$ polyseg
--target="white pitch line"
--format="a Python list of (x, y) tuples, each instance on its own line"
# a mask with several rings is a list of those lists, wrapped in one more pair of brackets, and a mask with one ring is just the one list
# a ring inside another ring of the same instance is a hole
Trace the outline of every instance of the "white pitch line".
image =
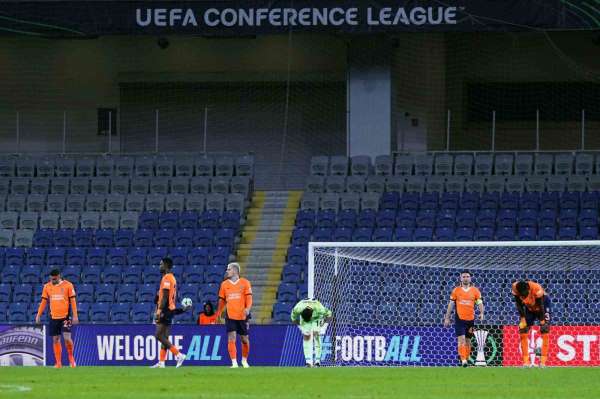
[(0, 384), (0, 392), (26, 392), (31, 391), (31, 387), (21, 385), (7, 384)]

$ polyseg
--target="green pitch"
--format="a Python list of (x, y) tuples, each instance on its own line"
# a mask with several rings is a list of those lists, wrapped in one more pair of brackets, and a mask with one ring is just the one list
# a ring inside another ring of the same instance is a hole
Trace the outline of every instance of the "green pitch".
[(591, 368), (556, 368), (540, 369), (492, 368), (330, 368), (326, 369), (274, 368), (231, 369), (216, 367), (184, 367), (180, 368), (152, 369), (137, 367), (80, 367), (76, 369), (28, 368), (0, 368), (0, 398), (102, 398), (164, 398), (275, 398), (279, 399), (296, 398), (322, 399), (339, 398), (457, 398), (466, 396), (479, 399), (498, 398), (584, 398), (600, 398), (600, 370)]

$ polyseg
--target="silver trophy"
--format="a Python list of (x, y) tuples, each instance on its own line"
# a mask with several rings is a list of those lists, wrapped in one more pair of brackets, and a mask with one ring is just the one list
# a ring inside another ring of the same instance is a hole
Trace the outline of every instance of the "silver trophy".
[(480, 366), (486, 366), (487, 364), (484, 351), (487, 341), (488, 331), (484, 330), (476, 330), (474, 333), (475, 339), (476, 337), (477, 349), (476, 347), (477, 353), (475, 363), (475, 365)]

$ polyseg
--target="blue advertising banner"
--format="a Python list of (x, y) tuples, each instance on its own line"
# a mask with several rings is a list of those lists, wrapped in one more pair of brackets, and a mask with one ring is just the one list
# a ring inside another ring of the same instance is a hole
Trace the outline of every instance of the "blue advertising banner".
[[(352, 333), (346, 331), (333, 338), (329, 335), (332, 331), (326, 331), (323, 337), (322, 364), (363, 366), (447, 366), (456, 364), (455, 338), (452, 330), (439, 327), (398, 327), (392, 328), (363, 327), (353, 328)], [(154, 337), (155, 326), (135, 324), (127, 325), (97, 325), (87, 324), (74, 327), (75, 356), (78, 365), (85, 366), (117, 365), (122, 366), (149, 366), (157, 361), (160, 345)], [(251, 349), (249, 362), (257, 366), (303, 366), (305, 361), (302, 346), (302, 337), (297, 327), (292, 325), (253, 325), (250, 331)], [(187, 355), (186, 366), (213, 366), (230, 364), (227, 348), (227, 338), (224, 326), (173, 325), (171, 332), (171, 342)], [(49, 351), (46, 364), (54, 364), (54, 355)], [(170, 352), (167, 364), (174, 364)], [(62, 364), (68, 364), (65, 352)], [(51, 337), (47, 337), (47, 345), (51, 345)]]
[(0, 325), (0, 366), (43, 366), (45, 363), (45, 330), (43, 326), (25, 325)]
[(534, 29), (598, 29), (600, 22), (600, 9), (586, 0), (540, 0), (536, 1), (494, 0), (321, 0), (189, 1), (100, 1), (5, 1), (0, 3), (0, 33), (48, 36), (89, 36), (115, 34), (189, 34), (237, 36), (298, 31), (346, 33), (366, 33), (412, 31), (524, 31)]

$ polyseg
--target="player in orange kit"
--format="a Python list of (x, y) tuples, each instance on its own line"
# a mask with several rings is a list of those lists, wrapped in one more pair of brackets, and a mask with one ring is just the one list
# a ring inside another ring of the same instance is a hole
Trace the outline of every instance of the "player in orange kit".
[(471, 284), (471, 273), (465, 270), (461, 272), (460, 277), (461, 285), (453, 289), (444, 319), (444, 326), (447, 327), (451, 325), (450, 316), (456, 305), (455, 324), (455, 333), (457, 337), (458, 351), (462, 366), (467, 368), (471, 349), (471, 340), (473, 334), (475, 315), (475, 305), (477, 305), (479, 310), (479, 320), (484, 321), (484, 307), (480, 290)]
[(512, 284), (512, 292), (520, 318), (519, 325), (519, 330), (523, 360), (523, 366), (530, 367), (528, 334), (531, 326), (534, 325), (536, 319), (539, 321), (542, 338), (542, 343), (540, 363), (540, 367), (545, 367), (548, 355), (549, 343), (551, 301), (540, 284), (532, 281), (519, 281)]
[[(62, 368), (62, 348), (60, 338), (61, 333), (64, 339), (67, 350), (69, 362), (72, 368), (76, 367), (74, 355), (74, 346), (71, 334), (72, 325), (78, 324), (78, 318), (75, 289), (72, 283), (62, 279), (58, 269), (53, 269), (50, 273), (50, 282), (46, 283), (43, 288), (41, 302), (39, 306), (35, 322), (39, 324), (47, 303), (49, 302), (51, 319), (48, 328), (49, 334), (53, 340), (53, 347), (55, 358), (55, 368)], [(69, 315), (69, 309), (72, 313), (72, 321)]]
[(239, 277), (240, 271), (240, 267), (238, 263), (230, 263), (227, 268), (226, 275), (226, 279), (221, 285), (219, 292), (219, 301), (217, 313), (218, 318), (226, 307), (226, 328), (228, 335), (228, 350), (232, 363), (232, 368), (237, 368), (236, 334), (239, 334), (242, 344), (242, 365), (245, 369), (249, 367), (248, 358), (250, 347), (249, 338), (248, 334), (250, 314), (252, 303), (252, 291), (250, 282), (247, 279)]
[(176, 346), (173, 346), (169, 340), (169, 335), (172, 322), (174, 315), (182, 313), (181, 309), (178, 310), (176, 306), (176, 295), (177, 285), (175, 277), (172, 272), (173, 262), (170, 258), (163, 258), (160, 263), (159, 269), (163, 276), (161, 280), (157, 298), (157, 307), (155, 315), (156, 328), (155, 338), (161, 343), (161, 347), (159, 355), (159, 362), (150, 368), (164, 368), (167, 354), (167, 350), (173, 354), (177, 362), (176, 368), (180, 367), (186, 358), (186, 356), (180, 352)]

